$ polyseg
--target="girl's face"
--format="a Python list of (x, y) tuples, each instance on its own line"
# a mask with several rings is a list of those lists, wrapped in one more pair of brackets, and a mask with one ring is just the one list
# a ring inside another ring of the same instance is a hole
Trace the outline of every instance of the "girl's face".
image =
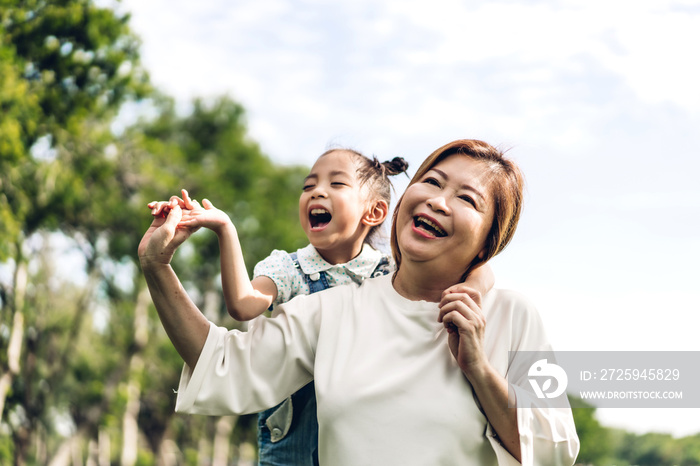
[(397, 213), (396, 228), (397, 240), (401, 254), (401, 267), (409, 263), (421, 263), (428, 270), (435, 270), (445, 277), (461, 276), (476, 257), (482, 255), (494, 215), (493, 201), (487, 180), (488, 172), (486, 163), (461, 155), (451, 155), (438, 163), (417, 181), (406, 189)]
[(370, 228), (363, 221), (369, 206), (367, 191), (360, 183), (357, 177), (357, 163), (354, 154), (341, 150), (337, 150), (320, 157), (314, 165), (305, 180), (303, 191), (299, 200), (299, 212), (301, 224), (310, 242), (329, 263), (345, 263), (360, 253), (365, 238)]

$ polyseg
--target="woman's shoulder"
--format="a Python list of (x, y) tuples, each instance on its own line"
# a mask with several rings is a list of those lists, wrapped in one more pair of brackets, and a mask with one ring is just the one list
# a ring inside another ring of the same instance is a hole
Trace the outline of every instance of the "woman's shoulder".
[(487, 301), (490, 305), (511, 306), (521, 306), (530, 308), (534, 308), (534, 304), (527, 296), (520, 292), (515, 290), (502, 288), (492, 288), (489, 292), (484, 295), (482, 300), (486, 305)]
[(487, 318), (493, 319), (498, 316), (521, 322), (528, 322), (539, 323), (541, 319), (535, 305), (532, 300), (520, 292), (514, 290), (498, 288), (494, 288), (483, 296), (482, 301), (482, 310)]

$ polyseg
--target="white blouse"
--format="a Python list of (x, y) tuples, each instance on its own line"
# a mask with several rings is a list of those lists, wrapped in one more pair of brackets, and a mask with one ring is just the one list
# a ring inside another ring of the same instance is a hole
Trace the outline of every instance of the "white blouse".
[[(322, 465), (504, 465), (519, 464), (499, 443), (475, 400), (474, 392), (448, 349), (446, 328), (438, 320), (438, 303), (407, 300), (393, 289), (390, 275), (366, 280), (363, 285), (340, 286), (308, 296), (300, 296), (281, 306), (276, 318), (256, 318), (247, 332), (212, 326), (195, 369), (184, 366), (177, 397), (176, 411), (210, 415), (254, 413), (275, 405), (313, 379), (316, 387), (319, 427), (319, 457)], [(550, 349), (539, 316), (533, 306), (514, 292), (494, 289), (484, 296), (482, 309), (486, 320), (484, 348), (492, 365), (505, 377), (509, 367), (509, 351)], [(541, 406), (519, 387), (515, 387), (523, 465), (572, 465), (580, 447), (570, 409)], [(509, 374), (509, 380), (525, 380), (524, 374)]]

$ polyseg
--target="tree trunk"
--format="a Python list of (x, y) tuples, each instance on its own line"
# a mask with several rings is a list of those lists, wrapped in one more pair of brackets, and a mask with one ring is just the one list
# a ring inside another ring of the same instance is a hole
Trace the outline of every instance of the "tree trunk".
[(138, 419), (140, 408), (141, 385), (140, 380), (144, 368), (144, 364), (141, 353), (148, 340), (148, 305), (150, 298), (147, 288), (143, 288), (138, 295), (134, 311), (134, 332), (135, 352), (131, 358), (130, 365), (127, 404), (123, 419), (123, 442), (121, 460), (121, 466), (133, 466), (136, 462), (138, 454), (138, 436), (139, 432)]
[[(13, 319), (11, 334), (8, 347), (7, 358), (8, 361), (6, 369), (0, 378), (0, 419), (2, 419), (5, 401), (13, 380), (20, 370), (20, 358), (24, 333), (24, 314), (23, 312), (24, 300), (27, 284), (27, 266), (22, 257), (21, 253), (18, 253), (14, 277), (14, 285), (13, 290), (14, 298), (12, 303)], [(17, 250), (21, 249), (20, 245)]]
[(199, 440), (198, 445), (198, 452), (197, 463), (199, 466), (210, 465), (211, 445), (208, 439), (203, 435)]
[(212, 462), (212, 466), (226, 466), (229, 462), (231, 433), (239, 416), (223, 416), (216, 422), (216, 431), (214, 443)]
[(128, 395), (128, 399), (123, 419), (123, 441), (121, 459), (121, 466), (133, 466), (136, 462), (138, 454), (138, 435), (139, 431), (137, 419), (140, 408), (140, 383), (136, 380), (137, 374), (143, 370), (143, 361), (139, 355), (133, 355), (131, 362), (131, 378), (129, 382), (127, 391)]
[(108, 432), (103, 429), (100, 429), (98, 435), (98, 466), (110, 466), (111, 447), (110, 438)]
[(59, 447), (56, 453), (48, 464), (51, 466), (79, 466), (83, 464), (82, 457), (82, 451), (81, 446), (84, 436), (83, 432), (78, 431), (68, 438), (63, 441)]

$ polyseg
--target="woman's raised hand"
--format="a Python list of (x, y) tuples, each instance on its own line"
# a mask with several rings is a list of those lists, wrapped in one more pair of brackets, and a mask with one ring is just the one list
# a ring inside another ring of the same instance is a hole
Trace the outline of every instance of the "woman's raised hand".
[(176, 249), (193, 233), (198, 230), (199, 226), (180, 226), (179, 224), (183, 217), (183, 213), (202, 208), (195, 200), (190, 199), (187, 191), (182, 189), (183, 197), (173, 196), (167, 201), (154, 201), (148, 204), (154, 218), (152, 223), (139, 244), (138, 253), (142, 266), (154, 264), (169, 264)]
[(174, 206), (169, 208), (167, 214), (153, 215), (155, 216), (149, 228), (144, 235), (138, 247), (138, 253), (142, 268), (156, 264), (164, 265), (169, 264), (175, 251), (194, 231), (188, 228), (178, 228), (177, 226), (182, 216), (182, 209), (177, 203)]
[(478, 377), (488, 363), (483, 347), (485, 326), (486, 322), (481, 310), (481, 294), (463, 283), (451, 287), (444, 291), (439, 306), (440, 310), (438, 320), (444, 324), (448, 332), (448, 343), (450, 350), (463, 372), (470, 381), (473, 376)]

